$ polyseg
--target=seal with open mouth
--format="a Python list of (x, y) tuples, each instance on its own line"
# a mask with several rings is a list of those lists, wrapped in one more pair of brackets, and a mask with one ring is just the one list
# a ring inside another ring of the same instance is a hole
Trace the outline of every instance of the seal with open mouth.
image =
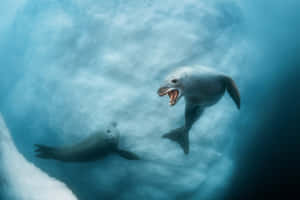
[(168, 138), (179, 143), (183, 149), (185, 154), (189, 154), (189, 132), (193, 125), (201, 115), (206, 107), (212, 106), (218, 102), (227, 90), (229, 94), (239, 109), (240, 107), (240, 95), (237, 87), (233, 80), (229, 76), (216, 72), (211, 69), (204, 67), (182, 67), (167, 76), (165, 82), (158, 90), (158, 95), (163, 96), (168, 95), (170, 99), (170, 105), (174, 107), (183, 95), (186, 104), (185, 109), (185, 124), (181, 127), (173, 130), (163, 135), (163, 138)]

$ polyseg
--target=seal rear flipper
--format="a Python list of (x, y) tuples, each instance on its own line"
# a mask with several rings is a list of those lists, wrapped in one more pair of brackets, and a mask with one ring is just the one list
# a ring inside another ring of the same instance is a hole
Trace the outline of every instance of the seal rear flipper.
[(47, 159), (56, 159), (56, 155), (57, 149), (52, 147), (50, 147), (45, 145), (35, 144), (36, 149), (35, 150), (36, 154), (37, 152), (36, 156), (40, 158)]
[(181, 146), (185, 154), (188, 154), (189, 152), (189, 134), (187, 130), (183, 127), (172, 130), (168, 133), (167, 133), (162, 136), (163, 138), (167, 138), (176, 142)]
[(121, 150), (119, 148), (116, 152), (122, 157), (129, 160), (140, 160), (139, 156), (138, 156), (135, 154), (131, 152), (125, 150)]

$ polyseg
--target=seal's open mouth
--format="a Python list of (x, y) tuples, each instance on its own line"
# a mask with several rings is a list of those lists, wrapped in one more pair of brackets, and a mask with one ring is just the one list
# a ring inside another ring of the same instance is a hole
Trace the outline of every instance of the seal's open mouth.
[(179, 96), (179, 90), (174, 88), (165, 87), (161, 87), (158, 91), (158, 95), (160, 96), (164, 96), (164, 95), (168, 94), (168, 95), (170, 99), (170, 105), (172, 106), (176, 104)]

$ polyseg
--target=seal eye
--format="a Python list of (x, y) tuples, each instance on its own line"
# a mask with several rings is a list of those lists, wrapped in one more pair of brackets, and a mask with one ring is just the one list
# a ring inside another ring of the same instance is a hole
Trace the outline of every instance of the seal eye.
[(110, 133), (112, 131), (109, 129), (105, 132)]
[(172, 83), (177, 83), (179, 81), (176, 79), (171, 80)]

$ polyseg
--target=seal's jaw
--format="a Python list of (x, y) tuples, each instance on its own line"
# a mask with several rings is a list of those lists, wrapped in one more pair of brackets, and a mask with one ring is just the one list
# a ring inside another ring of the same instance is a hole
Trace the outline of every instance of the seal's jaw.
[(157, 92), (159, 96), (163, 96), (168, 95), (170, 99), (169, 105), (173, 106), (177, 103), (181, 96), (181, 90), (177, 88), (168, 87), (164, 86), (164, 87), (159, 88), (158, 92)]

